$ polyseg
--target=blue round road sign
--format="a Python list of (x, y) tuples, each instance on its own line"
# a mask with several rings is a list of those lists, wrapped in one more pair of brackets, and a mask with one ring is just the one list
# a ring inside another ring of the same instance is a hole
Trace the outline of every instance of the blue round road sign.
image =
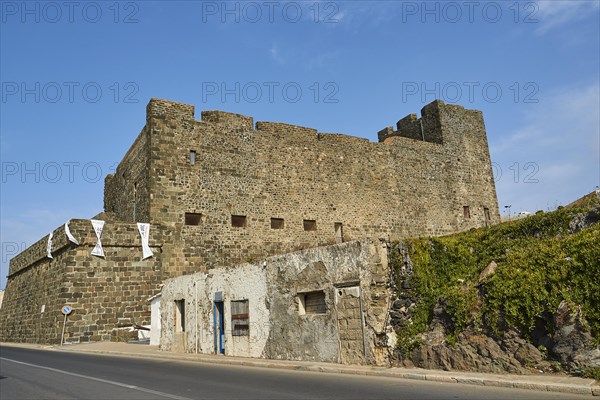
[(72, 309), (70, 306), (66, 305), (61, 309), (61, 312), (65, 315), (67, 315), (71, 313)]

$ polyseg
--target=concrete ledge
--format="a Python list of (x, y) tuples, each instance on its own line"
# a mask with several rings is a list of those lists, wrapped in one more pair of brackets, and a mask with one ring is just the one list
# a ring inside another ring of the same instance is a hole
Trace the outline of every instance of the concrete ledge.
[(514, 383), (513, 384), (513, 388), (530, 390), (543, 391), (547, 391), (548, 389), (548, 385), (529, 382), (516, 382)]
[(424, 374), (406, 373), (402, 373), (398, 376), (404, 379), (425, 380), (426, 380), (426, 375)]
[[(593, 394), (591, 386), (589, 387), (579, 386), (573, 385), (557, 385), (551, 384), (546, 386), (548, 391), (557, 392), (576, 394), (594, 395)], [(599, 393), (595, 395), (600, 395)]]
[(458, 384), (459, 383), (473, 385), (478, 385), (483, 386), (484, 384), (484, 380), (480, 378), (476, 378), (467, 376), (459, 376), (455, 378)]
[(505, 380), (484, 379), (483, 380), (484, 386), (499, 387), (513, 388), (514, 386), (513, 382)]
[(458, 383), (457, 379), (452, 377), (447, 376), (437, 375), (432, 374), (426, 376), (426, 380), (428, 381), (432, 381), (446, 383)]

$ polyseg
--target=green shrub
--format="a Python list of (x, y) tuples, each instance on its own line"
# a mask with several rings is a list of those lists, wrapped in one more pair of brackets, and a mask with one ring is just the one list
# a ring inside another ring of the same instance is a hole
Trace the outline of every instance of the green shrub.
[[(553, 212), (536, 214), (527, 218), (445, 237), (408, 239), (407, 243), (413, 266), (411, 283), (419, 297), (413, 323), (400, 340), (402, 346), (412, 345), (410, 338), (427, 329), (432, 317), (431, 311), (440, 297), (446, 299), (447, 310), (452, 319), (454, 329), (449, 336), (449, 341), (453, 341), (460, 332), (470, 325), (480, 329), (489, 329), (500, 335), (508, 329), (516, 329), (527, 337), (533, 331), (536, 319), (548, 314), (554, 314), (562, 300), (581, 305), (593, 337), (600, 342), (600, 223), (573, 234), (568, 233), (568, 225), (572, 218), (585, 209), (565, 207)], [(497, 263), (496, 273), (487, 279), (478, 297), (477, 281), (480, 273), (492, 260)]]
[(582, 377), (587, 378), (595, 379), (596, 381), (600, 381), (600, 368), (584, 368), (582, 371)]

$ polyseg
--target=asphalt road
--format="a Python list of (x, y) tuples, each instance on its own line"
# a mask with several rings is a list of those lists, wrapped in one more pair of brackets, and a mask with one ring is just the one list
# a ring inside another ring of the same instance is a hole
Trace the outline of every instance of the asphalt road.
[(98, 355), (6, 347), (0, 347), (0, 399), (145, 399), (382, 399), (564, 399), (585, 399), (585, 396), (511, 389), (495, 388), (379, 377), (374, 377), (221, 365)]

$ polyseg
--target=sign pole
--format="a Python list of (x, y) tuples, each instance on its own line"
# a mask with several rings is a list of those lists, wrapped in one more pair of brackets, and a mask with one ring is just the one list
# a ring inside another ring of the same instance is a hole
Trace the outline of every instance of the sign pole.
[(65, 330), (66, 326), (67, 314), (64, 314), (64, 318), (63, 327), (61, 338), (61, 346), (63, 345), (64, 339)]
[(70, 306), (66, 305), (62, 307), (61, 312), (63, 313), (64, 317), (63, 327), (62, 331), (61, 340), (61, 346), (63, 345), (64, 341), (64, 337), (66, 325), (67, 317), (72, 311), (72, 309)]

